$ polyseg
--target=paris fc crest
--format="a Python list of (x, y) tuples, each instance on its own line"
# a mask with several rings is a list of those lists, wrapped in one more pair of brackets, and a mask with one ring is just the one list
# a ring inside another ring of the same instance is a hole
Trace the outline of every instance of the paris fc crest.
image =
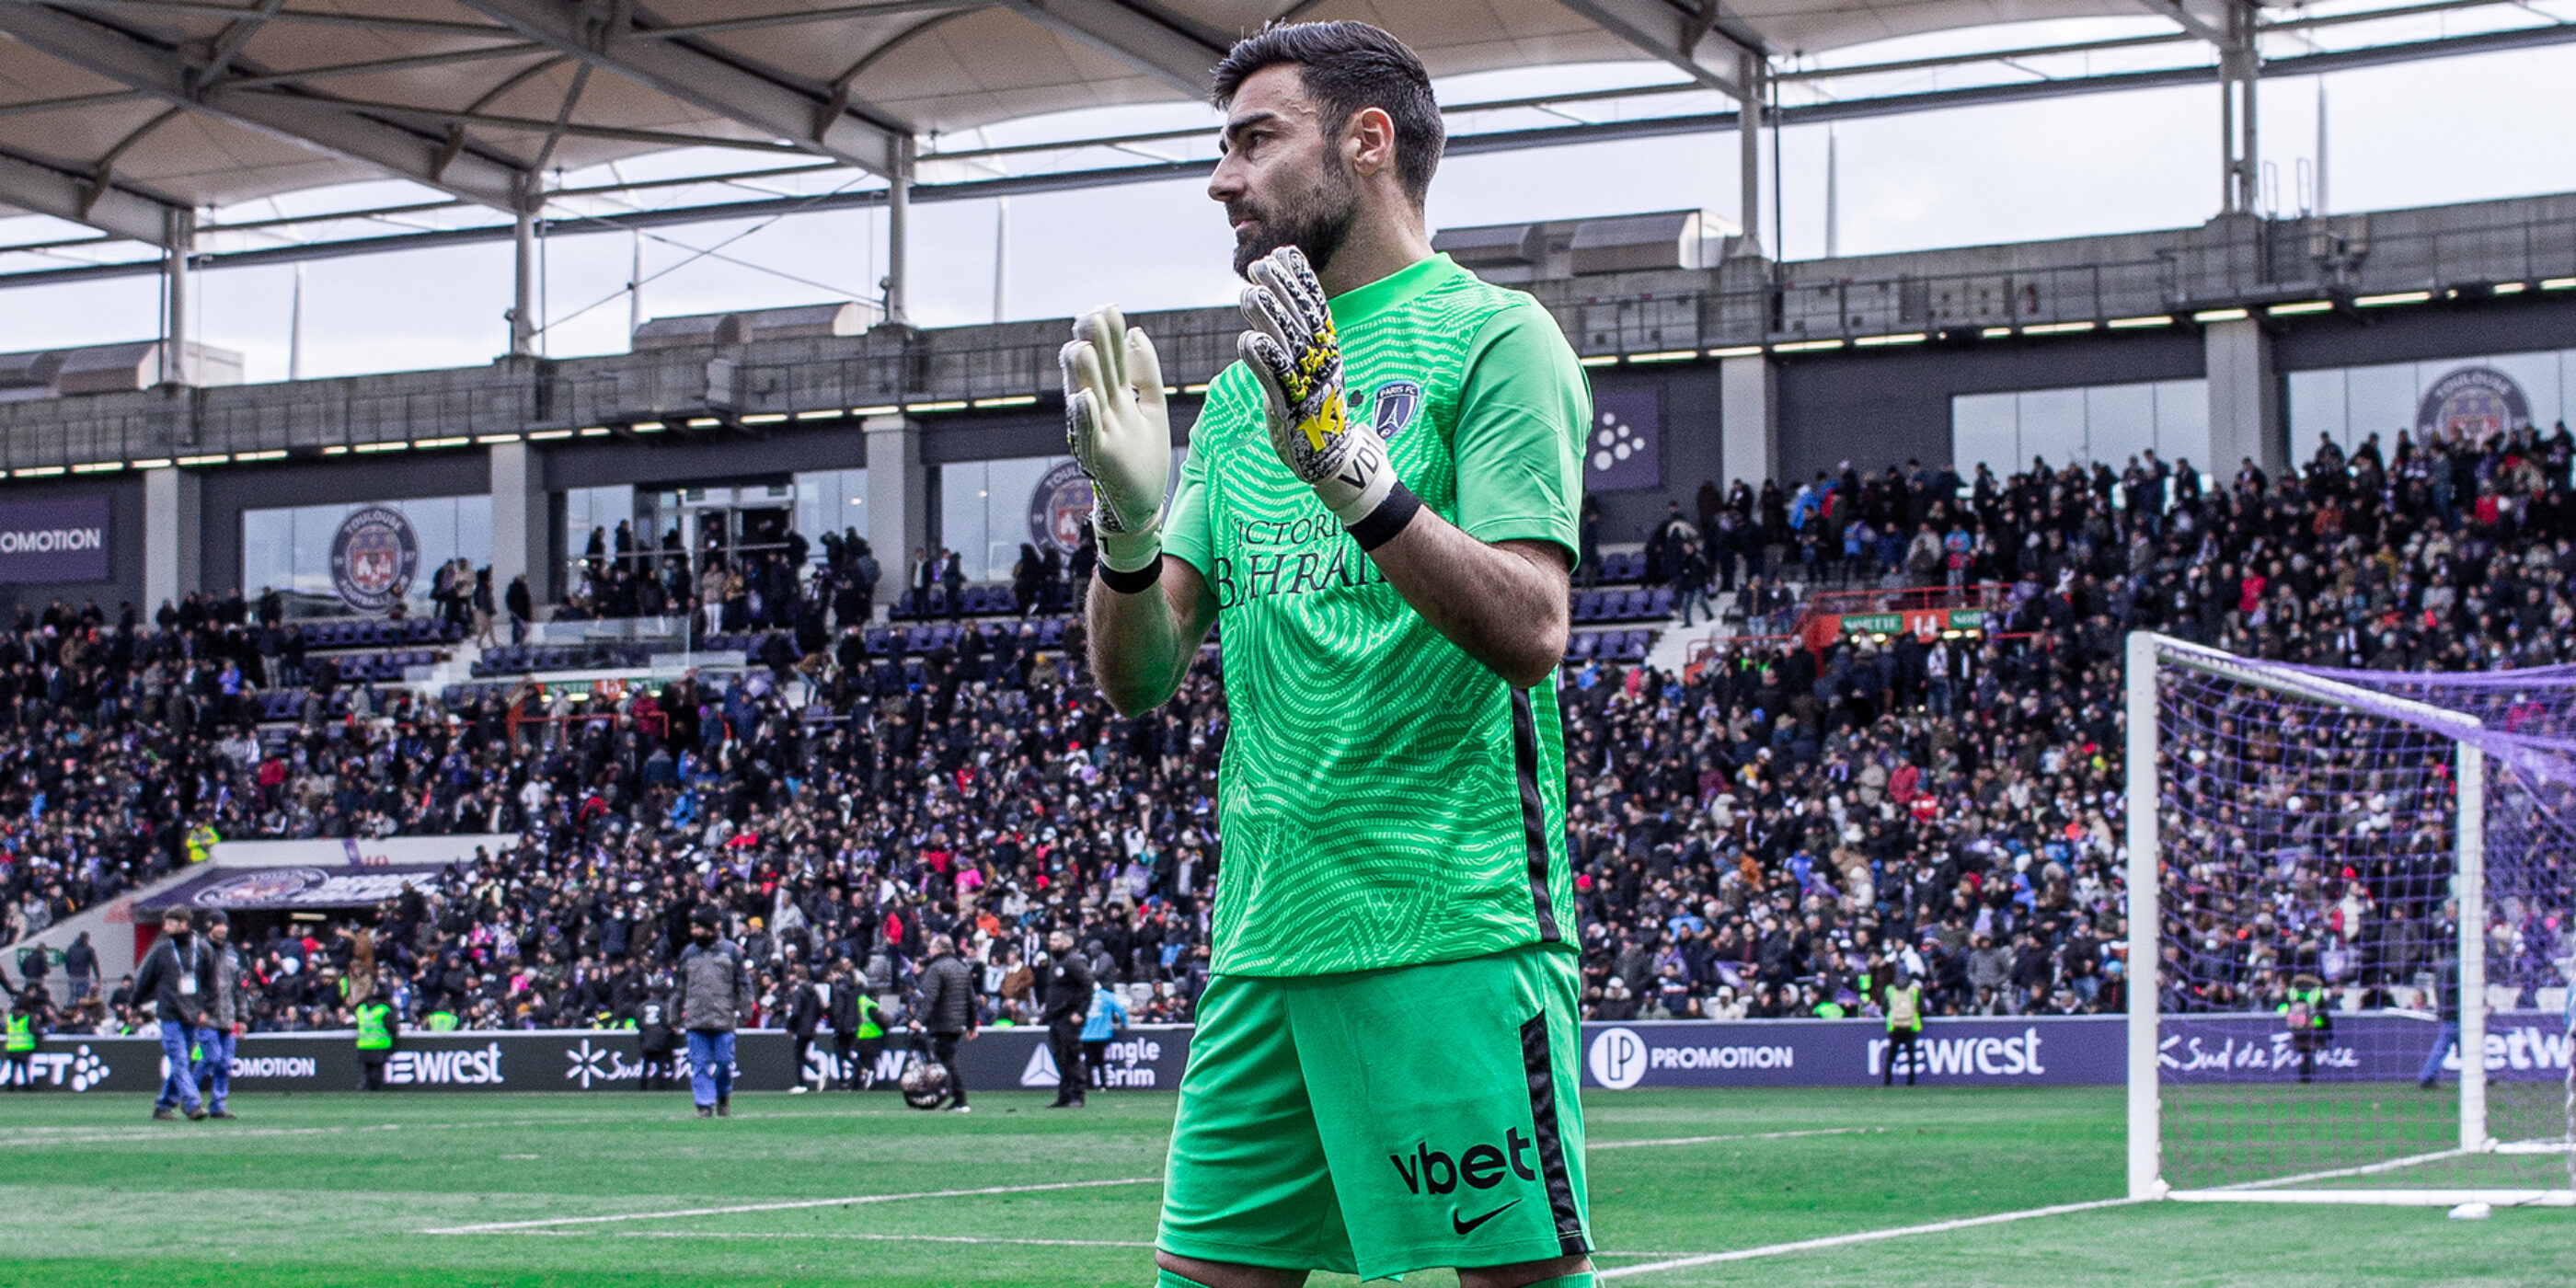
[(1392, 440), (1408, 426), (1417, 414), (1423, 400), (1422, 385), (1410, 379), (1395, 379), (1380, 384), (1371, 398), (1370, 423), (1382, 440)]

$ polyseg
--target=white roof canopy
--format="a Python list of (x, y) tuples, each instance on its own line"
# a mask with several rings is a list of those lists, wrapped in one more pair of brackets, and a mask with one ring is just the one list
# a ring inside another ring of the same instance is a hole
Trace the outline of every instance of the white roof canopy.
[(1385, 26), (1419, 51), (1435, 76), (1545, 65), (1654, 60), (1712, 88), (1732, 89), (1743, 53), (1812, 54), (1905, 35), (2044, 19), (2159, 15), (2204, 38), (2225, 31), (2224, 0), (2075, 0), (1739, 0), (1467, 0), (332, 0), (4, 0), (0, 11), (0, 206), (56, 216), (146, 242), (166, 242), (173, 212), (364, 180), (406, 179), (486, 207), (531, 207), (546, 173), (705, 144), (890, 172), (900, 141), (1072, 109), (1194, 99), (1229, 42), (1273, 19), (1355, 18)]

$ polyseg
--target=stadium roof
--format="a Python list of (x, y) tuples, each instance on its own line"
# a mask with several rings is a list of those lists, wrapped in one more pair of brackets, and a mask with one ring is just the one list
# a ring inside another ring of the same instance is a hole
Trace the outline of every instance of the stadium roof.
[[(672, 150), (711, 147), (886, 176), (915, 139), (1072, 109), (1195, 99), (1229, 40), (1270, 20), (1354, 17), (1382, 24), (1420, 49), (1436, 76), (1545, 65), (1645, 60), (1677, 73), (1675, 88), (1734, 92), (1746, 50), (1781, 60), (1907, 35), (2033, 20), (2118, 15), (2167, 20), (2167, 34), (2021, 53), (2226, 39), (2225, 0), (1741, 0), (1368, 0), (151, 0), (0, 0), (0, 207), (50, 215), (140, 242), (167, 243), (174, 213), (358, 181), (405, 179), (491, 210), (535, 209), (546, 197), (544, 176)], [(2407, 14), (2466, 7), (2493, 0), (2406, 5)]]

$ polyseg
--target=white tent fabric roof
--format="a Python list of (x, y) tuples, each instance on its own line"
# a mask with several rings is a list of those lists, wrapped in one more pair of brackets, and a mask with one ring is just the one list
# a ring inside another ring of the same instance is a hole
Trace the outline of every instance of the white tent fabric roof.
[[(883, 173), (894, 141), (1078, 108), (1186, 99), (1231, 39), (1275, 19), (1355, 18), (1382, 25), (1414, 45), (1437, 77), (1512, 67), (1654, 59), (1727, 75), (1739, 41), (1776, 53), (1815, 53), (1891, 37), (2028, 20), (2162, 13), (2163, 0), (1744, 0), (1723, 5), (1690, 54), (1673, 52), (1696, 25), (1686, 0), (637, 0), (625, 5), (536, 0), (8, 0), (0, 19), (0, 203), (139, 235), (163, 208), (217, 205), (351, 181), (404, 177), (489, 205), (510, 206), (540, 169), (576, 168), (713, 140), (840, 160)], [(2189, 0), (2215, 22), (2217, 0)]]

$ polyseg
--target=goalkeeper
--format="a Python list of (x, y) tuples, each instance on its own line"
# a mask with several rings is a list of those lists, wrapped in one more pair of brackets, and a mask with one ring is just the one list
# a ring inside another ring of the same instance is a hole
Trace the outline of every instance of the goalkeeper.
[(1570, 1288), (1592, 1284), (1577, 1082), (1577, 990), (1555, 668), (1565, 646), (1589, 398), (1580, 366), (1548, 313), (1525, 294), (1488, 285), (1429, 248), (1421, 207), (1444, 137), (1425, 71), (1410, 50), (1376, 27), (1342, 22), (1272, 27), (1237, 44), (1216, 70), (1214, 101), (1229, 114), (1209, 194), (1225, 205), (1246, 289), (1240, 358), (1211, 384), (1177, 488), (1164, 506), (1171, 443), (1154, 346), (1110, 309), (1083, 318), (1063, 354), (1073, 450), (1095, 483), (1100, 570), (1086, 602), (1093, 669), (1110, 701), (1129, 714), (1168, 700), (1218, 621), (1231, 727), (1219, 778), (1224, 849), (1213, 913), (1214, 956), (1174, 1131), (1157, 1252), (1163, 1288), (1297, 1285), (1314, 1268), (1375, 1277), (1457, 1266), (1463, 1288)]

